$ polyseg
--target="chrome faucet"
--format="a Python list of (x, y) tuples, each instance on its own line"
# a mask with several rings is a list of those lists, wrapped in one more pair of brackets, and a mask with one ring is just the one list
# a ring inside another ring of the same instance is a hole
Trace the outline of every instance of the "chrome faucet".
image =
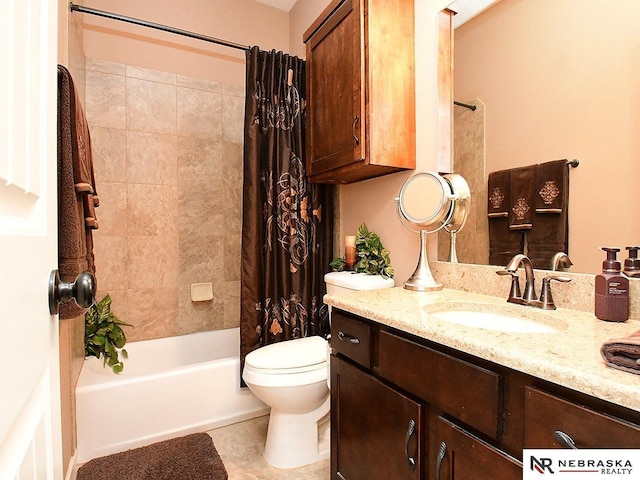
[(566, 269), (572, 266), (573, 264), (566, 253), (562, 252), (557, 252), (552, 258), (550, 265), (550, 269), (553, 271), (557, 271)]
[[(530, 259), (525, 255), (521, 254), (517, 254), (509, 261), (504, 270), (500, 270), (495, 273), (502, 275), (510, 275), (512, 279), (511, 289), (507, 302), (536, 307), (548, 310), (554, 310), (556, 309), (551, 292), (551, 281), (570, 282), (571, 278), (555, 275), (551, 275), (543, 277), (541, 295), (539, 301), (535, 291), (535, 279), (533, 267)], [(519, 278), (517, 271), (520, 265), (524, 265), (525, 271), (525, 285), (524, 292), (520, 295), (520, 289)]]

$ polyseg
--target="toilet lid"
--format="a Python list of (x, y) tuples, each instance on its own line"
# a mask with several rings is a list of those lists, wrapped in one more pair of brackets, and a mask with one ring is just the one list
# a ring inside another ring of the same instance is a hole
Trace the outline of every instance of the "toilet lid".
[(309, 337), (285, 341), (265, 346), (253, 351), (246, 356), (245, 360), (245, 364), (255, 369), (268, 370), (277, 370), (298, 369), (326, 363), (327, 359), (327, 341), (318, 336)]

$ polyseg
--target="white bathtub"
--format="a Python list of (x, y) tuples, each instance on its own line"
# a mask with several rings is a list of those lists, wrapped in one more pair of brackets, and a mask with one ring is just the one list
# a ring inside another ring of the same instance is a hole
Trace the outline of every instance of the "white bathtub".
[(130, 357), (124, 361), (124, 372), (114, 375), (109, 367), (103, 368), (102, 361), (92, 357), (84, 362), (76, 390), (78, 446), (78, 464), (94, 458), (118, 452), (174, 437), (207, 430), (267, 414), (270, 410), (246, 388), (240, 389), (239, 352), (239, 327), (154, 340), (127, 343), (126, 348)]

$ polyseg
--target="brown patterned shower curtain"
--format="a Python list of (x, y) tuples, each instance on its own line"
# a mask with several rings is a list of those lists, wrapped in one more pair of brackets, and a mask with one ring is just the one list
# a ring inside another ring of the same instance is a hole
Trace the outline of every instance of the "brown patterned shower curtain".
[(305, 62), (297, 57), (275, 51), (265, 52), (254, 46), (247, 53), (245, 121), (241, 287), (241, 369), (246, 354), (263, 345), (290, 339), (328, 333), (328, 310), (321, 300), (325, 291), (323, 276), (329, 269), (332, 253), (332, 192), (330, 186), (310, 183), (306, 175), (304, 150), (305, 114)]

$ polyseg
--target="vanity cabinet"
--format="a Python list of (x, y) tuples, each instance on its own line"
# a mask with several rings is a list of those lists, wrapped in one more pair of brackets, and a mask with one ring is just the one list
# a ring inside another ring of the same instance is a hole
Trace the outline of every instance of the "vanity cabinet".
[(352, 480), (377, 478), (446, 480), (514, 480), (522, 478), (522, 448), (569, 448), (571, 441), (579, 448), (640, 448), (640, 413), (543, 380), (335, 308), (332, 313), (331, 368), (331, 478)]
[(383, 175), (404, 169), (415, 169), (414, 0), (334, 0), (304, 34), (306, 46), (307, 116), (307, 172), (312, 182), (329, 183), (349, 183)]

